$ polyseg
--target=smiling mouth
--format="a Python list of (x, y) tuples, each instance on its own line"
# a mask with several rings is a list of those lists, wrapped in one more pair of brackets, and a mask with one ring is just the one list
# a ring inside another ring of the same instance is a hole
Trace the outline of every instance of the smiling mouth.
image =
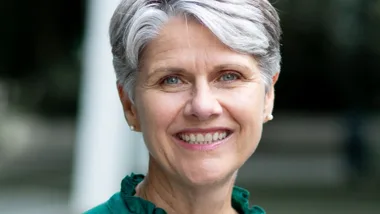
[(230, 136), (232, 133), (231, 131), (223, 130), (225, 131), (220, 131), (204, 133), (178, 133), (176, 136), (175, 134), (176, 138), (177, 138), (182, 141), (189, 144), (211, 144), (219, 142)]

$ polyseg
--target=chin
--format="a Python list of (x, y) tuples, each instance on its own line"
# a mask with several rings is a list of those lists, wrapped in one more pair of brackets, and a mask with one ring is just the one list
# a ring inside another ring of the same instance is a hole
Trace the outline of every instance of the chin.
[(183, 179), (183, 182), (194, 186), (202, 186), (230, 182), (235, 179), (237, 170), (241, 167), (243, 160), (233, 154), (224, 154), (217, 157), (201, 157), (203, 158), (197, 157), (193, 158), (193, 160), (185, 158), (180, 161), (177, 170), (176, 170), (181, 179)]
[(220, 171), (211, 170), (199, 169), (194, 171), (194, 170), (189, 173), (185, 174), (186, 183), (189, 183), (189, 185), (194, 186), (207, 186), (217, 184), (223, 182), (227, 182), (234, 178), (234, 173), (235, 175), (236, 169), (233, 173), (228, 170), (218, 170)]

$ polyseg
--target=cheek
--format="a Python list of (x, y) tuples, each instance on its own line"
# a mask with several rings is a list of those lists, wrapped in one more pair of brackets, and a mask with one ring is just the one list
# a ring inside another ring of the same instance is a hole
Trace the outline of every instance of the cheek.
[(154, 158), (163, 159), (173, 156), (173, 150), (171, 141), (168, 136), (168, 130), (170, 126), (173, 122), (177, 116), (180, 109), (180, 101), (174, 94), (170, 94), (154, 92), (149, 93), (147, 92), (142, 96), (141, 96), (138, 104), (139, 114), (138, 112), (139, 117), (138, 120), (139, 120), (144, 140), (149, 152)]
[(265, 103), (264, 101), (265, 97), (265, 91), (257, 88), (248, 88), (235, 94), (231, 107), (233, 109), (232, 116), (236, 121), (240, 128), (240, 135), (237, 146), (237, 150), (241, 152), (243, 158), (246, 155), (250, 156), (256, 149), (259, 142), (261, 138), (263, 125), (263, 115)]
[(142, 95), (139, 103), (140, 111), (139, 118), (141, 126), (144, 131), (153, 131), (157, 134), (160, 134), (155, 130), (164, 130), (166, 131), (169, 126), (177, 115), (180, 110), (181, 103), (175, 94), (162, 93), (150, 93), (146, 92), (146, 93)]
[(220, 99), (221, 99), (226, 109), (231, 115), (240, 125), (256, 123), (259, 122), (260, 124), (263, 115), (264, 109), (264, 101), (265, 95), (264, 90), (259, 87), (244, 87), (237, 90), (230, 91), (226, 94), (222, 95)]

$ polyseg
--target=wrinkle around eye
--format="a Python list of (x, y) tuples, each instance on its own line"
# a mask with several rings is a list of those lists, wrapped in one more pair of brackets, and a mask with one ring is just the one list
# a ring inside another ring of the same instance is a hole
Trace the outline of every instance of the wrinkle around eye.
[[(218, 87), (223, 88), (232, 88), (242, 86), (253, 83), (260, 83), (261, 81), (261, 75), (258, 75), (254, 74), (249, 77), (247, 77), (243, 74), (238, 72), (224, 72), (226, 73), (222, 73), (216, 80), (215, 83)], [(225, 75), (229, 75), (227, 74), (231, 74), (236, 76), (236, 78), (232, 80), (222, 80), (222, 77)]]
[[(218, 81), (227, 82), (231, 82), (236, 81), (243, 78), (242, 75), (236, 72), (225, 72), (223, 73), (218, 77)], [(224, 77), (228, 75), (231, 75), (236, 78), (233, 79), (231, 80), (223, 80), (223, 76)]]
[[(171, 86), (175, 87), (179, 85), (184, 84), (184, 82), (181, 78), (177, 76), (171, 75), (172, 76), (167, 76), (161, 79), (160, 84), (162, 85)], [(170, 81), (168, 80), (172, 78), (176, 78), (178, 81), (178, 83), (169, 83), (166, 81)]]
[(181, 83), (175, 84), (166, 84), (162, 82), (165, 81), (165, 78), (164, 78), (154, 82), (148, 82), (144, 84), (141, 85), (142, 90), (143, 89), (154, 90), (165, 92), (172, 93), (178, 92), (185, 91), (191, 88), (191, 84), (183, 80), (180, 80)]
[(263, 88), (265, 88), (265, 85), (257, 81), (251, 81), (246, 80), (242, 81), (238, 81), (233, 83), (220, 83), (214, 84), (214, 86), (215, 90), (223, 92), (221, 91), (225, 91), (241, 93), (238, 91), (248, 88), (252, 90), (255, 90), (262, 87)]

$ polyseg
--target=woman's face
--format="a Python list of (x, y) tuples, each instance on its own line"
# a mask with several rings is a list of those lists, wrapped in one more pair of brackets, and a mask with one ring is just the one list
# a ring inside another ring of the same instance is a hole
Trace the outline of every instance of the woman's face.
[(233, 175), (251, 155), (255, 150), (261, 137), (262, 127), (267, 115), (271, 113), (273, 102), (273, 90), (269, 93), (265, 94), (265, 86), (256, 62), (253, 57), (232, 51), (220, 42), (208, 29), (193, 21), (186, 22), (178, 18), (169, 21), (161, 30), (157, 38), (148, 44), (144, 51), (136, 88), (134, 106), (125, 97), (127, 93), (121, 92), (121, 97), (129, 124), (135, 126), (137, 130), (142, 132), (153, 162), (168, 175), (174, 176), (189, 184), (201, 185), (221, 180)]

